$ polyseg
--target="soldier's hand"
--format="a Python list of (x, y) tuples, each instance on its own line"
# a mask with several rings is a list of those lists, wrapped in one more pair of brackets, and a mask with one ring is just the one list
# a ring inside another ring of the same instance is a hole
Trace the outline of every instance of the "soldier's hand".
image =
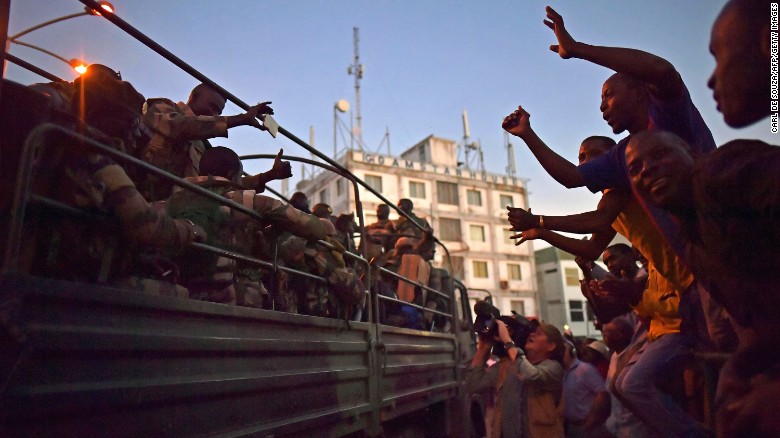
[(523, 106), (518, 106), (517, 110), (506, 116), (502, 123), (502, 128), (506, 131), (515, 136), (522, 137), (532, 131), (530, 123), (530, 114), (521, 107)]
[(291, 164), (287, 161), (282, 161), (283, 149), (280, 149), (274, 161), (272, 168), (270, 172), (273, 180), (279, 180), (288, 178), (292, 176)]
[(261, 130), (267, 130), (260, 122), (258, 118), (263, 116), (267, 114), (274, 114), (274, 110), (270, 107), (271, 101), (260, 103), (249, 108), (249, 110), (244, 114), (245, 118), (244, 121), (246, 125), (252, 126)]
[(513, 231), (525, 231), (534, 228), (539, 228), (540, 223), (539, 218), (531, 213), (530, 209), (528, 210), (507, 206), (508, 214), (508, 219), (511, 225)]
[(577, 48), (579, 43), (571, 37), (571, 36), (565, 28), (563, 17), (548, 5), (546, 8), (546, 13), (547, 19), (543, 21), (546, 26), (553, 30), (558, 41), (558, 44), (550, 46), (550, 50), (559, 54), (561, 58), (566, 59), (573, 57)]

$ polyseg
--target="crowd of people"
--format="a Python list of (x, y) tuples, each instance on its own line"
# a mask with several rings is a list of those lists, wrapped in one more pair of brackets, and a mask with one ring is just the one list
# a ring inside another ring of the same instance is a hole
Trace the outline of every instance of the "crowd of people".
[[(544, 322), (521, 345), (505, 322), (496, 319), (497, 332), (480, 338), (466, 384), (472, 392), (493, 391), (492, 413), (487, 433), (493, 437), (707, 436), (708, 432), (671, 398), (664, 383), (694, 349), (730, 353), (721, 371), (716, 399), (718, 436), (780, 436), (780, 421), (771, 411), (780, 389), (780, 339), (777, 328), (780, 299), (780, 222), (780, 148), (755, 140), (735, 140), (718, 147), (675, 67), (663, 58), (635, 49), (589, 45), (576, 40), (566, 30), (562, 16), (548, 6), (546, 23), (558, 41), (550, 48), (562, 58), (581, 59), (615, 71), (603, 84), (600, 111), (615, 134), (629, 134), (617, 142), (603, 135), (586, 137), (579, 148), (578, 166), (558, 155), (532, 130), (529, 113), (521, 106), (502, 121), (504, 130), (522, 139), (549, 175), (567, 188), (584, 186), (603, 194), (596, 210), (567, 216), (547, 216), (508, 206), (508, 219), (519, 243), (540, 238), (577, 256), (583, 274), (582, 291), (598, 318), (604, 341), (579, 344)], [(209, 143), (238, 125), (264, 129), (261, 119), (274, 111), (266, 101), (238, 115), (222, 116), (226, 98), (206, 83), (194, 88), (186, 103), (162, 98), (146, 99), (113, 69), (95, 64), (72, 83), (38, 84), (30, 88), (48, 95), (61, 123), (86, 136), (139, 159), (200, 188), (182, 187), (165, 175), (144, 170), (88, 148), (78, 140), (50, 147), (36, 159), (35, 192), (83, 212), (34, 215), (35, 226), (27, 227), (21, 268), (33, 274), (110, 285), (140, 292), (320, 316), (365, 320), (367, 288), (383, 297), (378, 321), (401, 327), (446, 331), (450, 320), (430, 310), (448, 312), (449, 271), (432, 267), (435, 248), (431, 224), (414, 214), (410, 199), (399, 200), (400, 219), (392, 221), (388, 204), (377, 206), (377, 222), (366, 226), (366, 238), (356, 246), (353, 214), (334, 215), (327, 203), (309, 207), (305, 194), (297, 192), (288, 203), (261, 194), (268, 182), (291, 177), (290, 165), (278, 155), (269, 171), (247, 176), (235, 151)], [(770, 115), (770, 2), (763, 0), (730, 0), (713, 24), (710, 47), (717, 65), (708, 83), (726, 124), (736, 129), (752, 125)], [(368, 253), (370, 264), (358, 263), (346, 253)], [(624, 236), (632, 245), (609, 245), (616, 233)], [(557, 232), (590, 234), (589, 240), (573, 239)], [(215, 199), (229, 199), (244, 208), (229, 208)], [(224, 252), (205, 251), (192, 243), (205, 243)], [(592, 262), (600, 256), (609, 271), (603, 272)]]
[[(615, 134), (629, 133), (617, 143), (608, 137), (590, 136), (581, 143), (578, 166), (555, 153), (531, 128), (529, 113), (521, 106), (503, 120), (504, 130), (521, 138), (549, 175), (567, 188), (584, 186), (603, 195), (595, 211), (560, 217), (532, 214), (529, 210), (509, 207), (508, 217), (519, 243), (540, 238), (575, 255), (583, 271), (582, 291), (594, 310), (606, 344), (612, 352), (604, 385), (599, 385), (597, 374), (577, 362), (575, 345), (564, 345), (565, 354), (555, 378), (560, 399), (553, 409), (564, 426), (548, 434), (534, 433), (533, 424), (544, 424), (549, 419), (531, 411), (531, 391), (543, 360), (536, 361), (518, 345), (507, 344), (510, 359), (500, 358), (491, 384), (498, 394), (506, 393), (510, 377), (524, 383), (512, 386), (514, 400), (511, 412), (504, 405), (502, 414), (516, 417), (510, 430), (506, 419), (489, 436), (631, 436), (780, 436), (780, 422), (770, 406), (780, 393), (776, 304), (780, 301), (780, 256), (776, 250), (780, 242), (780, 148), (757, 140), (734, 140), (718, 147), (674, 65), (656, 55), (628, 48), (595, 46), (575, 40), (566, 29), (561, 15), (548, 6), (546, 24), (554, 33), (558, 43), (549, 48), (563, 58), (581, 59), (615, 71), (603, 84), (600, 110)], [(717, 63), (708, 85), (727, 126), (742, 129), (770, 116), (770, 23), (771, 1), (731, 0), (725, 5), (712, 27), (710, 49)], [(716, 430), (707, 430), (671, 398), (668, 384), (683, 373), (679, 363), (689, 357), (692, 349), (721, 352), (727, 357), (719, 375), (715, 404)], [(484, 345), (472, 363), (473, 372), (483, 369), (483, 356), (496, 339), (481, 339)], [(609, 245), (616, 232), (624, 236), (632, 245)], [(572, 239), (555, 231), (590, 234), (587, 240)], [(601, 253), (609, 272), (602, 272), (592, 263)]]

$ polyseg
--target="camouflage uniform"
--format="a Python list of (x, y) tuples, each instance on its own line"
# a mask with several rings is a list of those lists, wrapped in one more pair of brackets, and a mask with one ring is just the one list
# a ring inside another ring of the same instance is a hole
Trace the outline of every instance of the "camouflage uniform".
[[(257, 194), (254, 190), (235, 190), (235, 184), (221, 177), (200, 176), (185, 178), (189, 182), (204, 187), (262, 215), (263, 219), (261, 224), (244, 214), (207, 200), (203, 201), (219, 211), (220, 217), (216, 218), (218, 230), (214, 231), (214, 225), (207, 228), (205, 223), (201, 224), (210, 235), (209, 244), (248, 255), (256, 255), (255, 242), (263, 224), (271, 224), (277, 229), (288, 231), (309, 239), (323, 239), (326, 235), (325, 227), (316, 217), (300, 212), (290, 205), (269, 197)], [(262, 276), (258, 267), (245, 263), (239, 263), (227, 257), (205, 257), (202, 252), (193, 251), (183, 258), (187, 260), (183, 281), (195, 298), (219, 302), (243, 305), (253, 307), (260, 307), (267, 292), (260, 281)], [(171, 215), (186, 217), (193, 212), (192, 221), (197, 222), (197, 216), (204, 216), (200, 211), (187, 212), (188, 206), (184, 206)], [(185, 194), (178, 190), (171, 198), (166, 208), (171, 209), (171, 203)], [(193, 209), (202, 208), (191, 202)], [(214, 264), (204, 269), (209, 260)], [(189, 200), (198, 195), (188, 194)]]
[[(413, 235), (417, 239), (422, 238), (423, 230), (419, 228), (405, 217), (401, 216), (395, 223), (395, 229), (398, 236), (401, 237), (407, 236), (408, 237)], [(430, 228), (430, 225), (426, 219), (420, 218), (412, 213), (408, 213), (416, 222), (424, 228)], [(413, 243), (417, 243), (417, 240), (413, 240)]]
[[(160, 248), (165, 247), (174, 252), (179, 251), (195, 238), (194, 227), (184, 221), (176, 220), (152, 208), (141, 195), (122, 167), (103, 155), (72, 152), (78, 148), (67, 147), (58, 149), (50, 149), (38, 169), (38, 175), (54, 175), (50, 178), (39, 178), (35, 183), (38, 190), (65, 204), (105, 214), (113, 213), (119, 220), (119, 227), (114, 223), (89, 222), (82, 219), (67, 219), (59, 222), (56, 218), (45, 218), (44, 235), (48, 237), (48, 247), (45, 262), (35, 264), (34, 270), (41, 269), (48, 275), (85, 281), (109, 282), (124, 274), (119, 255), (133, 251), (139, 247)], [(101, 141), (123, 151), (123, 144), (119, 141), (102, 136)]]
[(281, 297), (281, 302), (293, 304), (299, 313), (318, 316), (349, 316), (349, 309), (362, 301), (364, 294), (364, 288), (353, 269), (346, 267), (343, 256), (345, 250), (343, 246), (330, 236), (322, 238), (335, 248), (331, 249), (314, 240), (304, 241), (300, 237), (286, 236), (280, 239), (280, 255), (287, 266), (327, 278), (327, 284), (292, 274), (283, 274), (283, 283), (279, 287), (280, 293), (291, 292), (291, 297)]
[[(228, 137), (228, 126), (225, 116), (198, 116), (183, 102), (176, 103), (166, 98), (148, 99), (144, 106), (143, 123), (153, 132), (148, 144), (141, 153), (141, 159), (179, 177), (195, 177), (199, 175), (198, 170), (201, 156), (209, 145), (206, 139), (217, 137)], [(151, 200), (166, 199), (171, 193), (173, 184), (150, 177), (143, 186)]]

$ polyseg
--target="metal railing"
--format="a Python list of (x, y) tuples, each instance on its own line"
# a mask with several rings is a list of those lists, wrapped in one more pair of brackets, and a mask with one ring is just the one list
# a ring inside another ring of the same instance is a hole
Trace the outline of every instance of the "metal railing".
[[(358, 185), (391, 207), (401, 216), (405, 217), (418, 229), (423, 230), (423, 226), (412, 217), (387, 199), (383, 195), (355, 176), (339, 163), (314, 148), (281, 126), (279, 126), (280, 133), (315, 156), (325, 162), (321, 163), (310, 160), (310, 164), (315, 164), (319, 166), (329, 165), (331, 170), (350, 180), (355, 188), (356, 197), (355, 201), (362, 239), (366, 238), (362, 212), (362, 205), (358, 193)], [(198, 80), (210, 86), (239, 107), (247, 110), (249, 105), (203, 74), (179, 58), (159, 44), (113, 13), (102, 13), (102, 17), (108, 20), (131, 36)], [(214, 193), (196, 186), (189, 187), (186, 182), (132, 157), (119, 157), (117, 151), (84, 137), (81, 140), (102, 153), (114, 157), (119, 161), (140, 167), (149, 172), (217, 202), (257, 220), (262, 218), (254, 212), (240, 205), (231, 202)], [(18, 255), (21, 224), (18, 217), (24, 217), (24, 204), (30, 200), (25, 198), (23, 203), (15, 210), (10, 229), (10, 243), (7, 248), (6, 256), (7, 268), (15, 269), (17, 262), (14, 258), (14, 254)], [(61, 81), (61, 79), (6, 53), (6, 58), (53, 81)], [(370, 313), (378, 316), (379, 300), (390, 297), (379, 298), (373, 291), (371, 297), (372, 304)], [(18, 189), (29, 185), (29, 168), (28, 171), (20, 171)], [(452, 272), (452, 261), (448, 250), (437, 238), (431, 237), (445, 252), (450, 272)], [(100, 6), (95, 0), (78, 0), (88, 8), (99, 10)], [(454, 303), (454, 297), (450, 293), (448, 297), (450, 303)], [(368, 264), (366, 258), (359, 258), (361, 263)], [(454, 313), (450, 315), (454, 323), (457, 318)], [(24, 198), (23, 194), (17, 192), (17, 196)]]

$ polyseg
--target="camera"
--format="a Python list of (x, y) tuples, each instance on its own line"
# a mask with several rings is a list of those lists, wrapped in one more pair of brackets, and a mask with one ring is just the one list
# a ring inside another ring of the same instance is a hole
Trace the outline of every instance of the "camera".
[[(506, 324), (511, 338), (517, 347), (523, 348), (528, 338), (539, 326), (538, 322), (534, 320), (530, 320), (513, 311), (513, 316), (501, 315), (498, 309), (486, 301), (478, 301), (474, 307), (475, 316), (474, 329), (477, 335), (487, 338), (492, 340), (498, 333), (498, 326), (495, 321), (500, 320)], [(503, 345), (499, 340), (494, 347), (494, 354), (499, 354), (504, 351)]]

